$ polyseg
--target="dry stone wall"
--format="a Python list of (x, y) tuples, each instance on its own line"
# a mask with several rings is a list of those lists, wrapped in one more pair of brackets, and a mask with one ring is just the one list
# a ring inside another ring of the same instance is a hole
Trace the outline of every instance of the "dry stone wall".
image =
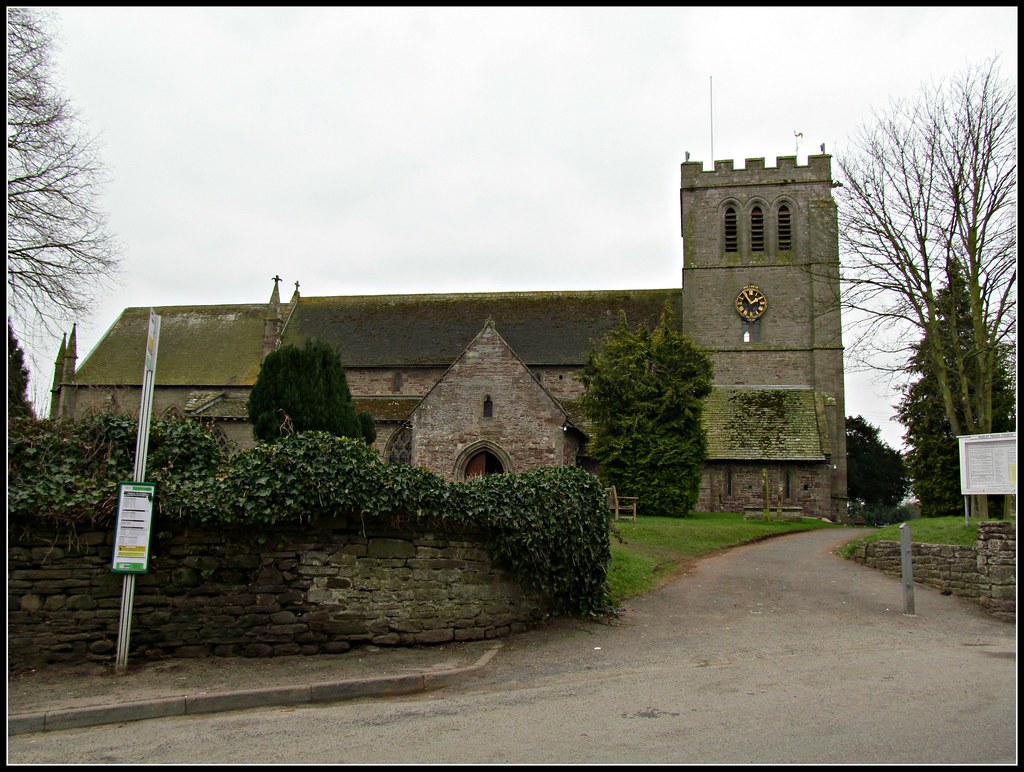
[[(147, 659), (217, 656), (263, 657), (343, 652), (361, 644), (412, 645), (495, 638), (526, 629), (546, 616), (544, 600), (525, 591), (511, 576), (494, 564), (479, 533), (438, 534), (424, 529), (394, 530), (383, 525), (340, 519), (326, 524), (284, 528), (182, 528), (154, 533), (149, 573), (136, 576), (129, 657)], [(110, 572), (112, 536), (110, 529), (58, 534), (52, 529), (8, 525), (8, 659), (11, 669), (56, 662), (114, 661), (124, 577)]]
[[(1016, 529), (1014, 523), (999, 521), (979, 521), (977, 546), (939, 545), (911, 543), (913, 581), (976, 601), (996, 617), (1008, 621), (1015, 621), (1016, 575)], [(902, 575), (901, 544), (894, 540), (858, 544), (853, 559), (878, 570), (898, 576)]]

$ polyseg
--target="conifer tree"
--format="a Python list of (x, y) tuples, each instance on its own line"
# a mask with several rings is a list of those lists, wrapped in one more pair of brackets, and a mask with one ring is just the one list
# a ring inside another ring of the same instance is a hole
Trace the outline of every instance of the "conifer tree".
[(880, 429), (858, 415), (846, 417), (848, 495), (850, 500), (866, 507), (877, 514), (890, 513), (895, 517), (897, 508), (911, 488), (902, 454), (880, 439)]
[(336, 436), (359, 438), (371, 443), (376, 435), (372, 428), (373, 419), (368, 413), (364, 419), (356, 413), (345, 374), (338, 355), (328, 343), (318, 339), (309, 339), (303, 346), (285, 345), (267, 355), (246, 404), (255, 439), (270, 441), (293, 432), (326, 431)]
[[(940, 397), (941, 388), (929, 358), (924, 352), (931, 341), (921, 340), (912, 361), (912, 370), (919, 378), (906, 386), (896, 415), (907, 430), (904, 437), (909, 449), (906, 457), (907, 467), (913, 480), (913, 489), (923, 517), (957, 516), (963, 512), (964, 503), (960, 487), (960, 465), (958, 436), (949, 420)], [(974, 339), (969, 330), (954, 335), (955, 324), (964, 318), (968, 300), (965, 284), (954, 282), (937, 293), (938, 315), (941, 323), (937, 330), (938, 344), (948, 361), (969, 360), (977, 354)], [(985, 387), (991, 393), (992, 409), (992, 433), (1012, 432), (1015, 427), (1015, 392), (1009, 364), (1011, 360), (1008, 349), (1004, 347), (992, 371), (992, 382)], [(997, 516), (998, 509), (989, 511), (987, 498), (978, 513)], [(963, 426), (963, 406), (957, 412)]]
[(24, 360), (24, 354), (14, 334), (12, 323), (8, 318), (8, 418), (35, 416), (28, 395), (28, 387), (29, 373)]
[(621, 495), (639, 496), (639, 511), (655, 515), (684, 516), (692, 510), (698, 499), (701, 476), (708, 449), (701, 421), (704, 399), (712, 392), (713, 364), (709, 355), (678, 330), (671, 305), (667, 304), (654, 331), (642, 324), (632, 329), (624, 316), (587, 359), (580, 379), (587, 388), (581, 404), (595, 427), (590, 452), (601, 464), (600, 475), (605, 485), (614, 485)]

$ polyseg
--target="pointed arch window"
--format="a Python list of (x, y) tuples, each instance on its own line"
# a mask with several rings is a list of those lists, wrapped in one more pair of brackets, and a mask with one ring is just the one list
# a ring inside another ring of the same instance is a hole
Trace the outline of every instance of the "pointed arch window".
[(764, 252), (764, 219), (763, 210), (758, 206), (754, 206), (751, 211), (751, 252)]
[(483, 404), (483, 417), (488, 418), (493, 417), (493, 403), (491, 399), (490, 395), (486, 395)]
[(222, 428), (216, 424), (213, 424), (211, 428), (211, 432), (218, 444), (224, 452), (230, 454), (233, 449), (232, 443)]
[(402, 463), (406, 464), (411, 463), (411, 446), (412, 434), (410, 426), (404, 426), (395, 433), (390, 440), (389, 446), (385, 455), (389, 463)]
[(777, 220), (778, 230), (778, 247), (780, 251), (790, 250), (792, 246), (791, 213), (787, 205), (784, 204), (779, 207)]
[(725, 243), (725, 252), (738, 252), (738, 239), (737, 216), (735, 208), (731, 207), (727, 207), (725, 211), (724, 227)]

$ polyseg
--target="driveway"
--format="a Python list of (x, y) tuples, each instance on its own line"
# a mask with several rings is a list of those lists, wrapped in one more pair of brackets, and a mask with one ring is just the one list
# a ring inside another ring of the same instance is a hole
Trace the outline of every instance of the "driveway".
[(833, 549), (864, 533), (863, 529), (825, 529), (769, 539), (706, 558), (656, 592), (629, 603), (621, 619), (611, 626), (562, 619), (545, 629), (510, 639), (479, 677), (454, 689), (526, 690), (543, 685), (608, 682), (606, 716), (623, 719), (631, 717), (664, 730), (683, 719), (687, 741), (670, 757), (640, 753), (634, 759), (648, 762), (1012, 763), (1016, 761), (1016, 627), (994, 618), (973, 602), (915, 584), (915, 615), (904, 615), (902, 580), (835, 556)]

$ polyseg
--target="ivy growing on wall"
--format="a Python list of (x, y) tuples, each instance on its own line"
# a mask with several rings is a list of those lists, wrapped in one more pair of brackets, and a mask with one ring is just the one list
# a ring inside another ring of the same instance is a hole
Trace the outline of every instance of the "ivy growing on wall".
[[(326, 432), (300, 432), (228, 457), (208, 428), (195, 421), (172, 419), (152, 422), (146, 480), (159, 484), (155, 517), (205, 524), (260, 525), (307, 523), (343, 516), (386, 521), (398, 527), (413, 519), (432, 528), (478, 531), (493, 557), (523, 584), (547, 597), (554, 613), (580, 614), (601, 613), (608, 605), (606, 577), (610, 554), (609, 520), (604, 491), (597, 479), (580, 469), (568, 467), (541, 468), (517, 474), (494, 475), (453, 484), (420, 467), (387, 463), (362, 440), (334, 436)], [(138, 422), (125, 416), (100, 414), (79, 421), (11, 420), (8, 441), (8, 523), (44, 521), (73, 528), (77, 524), (115, 525), (117, 482), (131, 480)]]

